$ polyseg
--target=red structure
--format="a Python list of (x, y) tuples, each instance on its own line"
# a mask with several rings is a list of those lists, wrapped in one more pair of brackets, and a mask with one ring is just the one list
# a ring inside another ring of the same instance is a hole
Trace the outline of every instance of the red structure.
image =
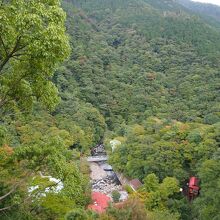
[(195, 177), (191, 177), (189, 180), (188, 187), (188, 196), (189, 200), (192, 200), (196, 198), (199, 194), (200, 187), (199, 186), (199, 179)]
[(98, 213), (100, 213), (104, 212), (107, 207), (109, 206), (109, 202), (111, 201), (110, 197), (109, 197), (104, 194), (97, 192), (92, 192), (92, 196), (93, 204), (91, 204), (87, 207), (90, 209)]

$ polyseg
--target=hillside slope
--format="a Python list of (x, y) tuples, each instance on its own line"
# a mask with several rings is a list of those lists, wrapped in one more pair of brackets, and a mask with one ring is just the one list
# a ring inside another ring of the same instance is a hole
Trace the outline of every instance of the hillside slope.
[[(62, 102), (57, 112), (61, 111), (68, 115), (71, 109), (72, 85), (74, 85), (74, 98), (90, 104), (103, 115), (107, 128), (104, 138), (107, 148), (109, 140), (118, 136), (123, 145), (110, 155), (110, 160), (115, 169), (122, 172), (130, 178), (139, 178), (146, 184), (141, 193), (150, 193), (152, 197), (145, 197), (145, 205), (148, 210), (165, 210), (174, 215), (174, 219), (192, 219), (192, 216), (199, 219), (215, 218), (219, 213), (218, 208), (219, 200), (210, 200), (209, 196), (212, 192), (213, 176), (206, 177), (207, 173), (206, 166), (213, 172), (218, 163), (219, 129), (220, 111), (219, 107), (220, 65), (220, 32), (212, 20), (206, 20), (184, 7), (176, 1), (154, 0), (108, 0), (72, 1), (68, 0), (63, 5), (68, 14), (67, 28), (70, 35), (73, 51), (71, 58), (55, 78), (62, 96)], [(202, 177), (202, 196), (193, 203), (193, 207), (178, 193), (163, 197), (158, 191), (149, 191), (148, 178), (152, 178), (151, 173), (155, 174), (160, 182), (173, 181), (173, 190), (177, 179), (182, 187), (189, 176), (194, 175)], [(154, 203), (154, 195), (156, 200), (161, 202)], [(170, 175), (174, 179), (169, 179)]]
[[(0, 76), (1, 93), (0, 102), (5, 98), (2, 94), (14, 96), (11, 104), (0, 108), (0, 220), (21, 219), (80, 219), (147, 220), (208, 220), (219, 219), (220, 195), (220, 149), (220, 34), (218, 23), (209, 16), (205, 17), (185, 7), (176, 0), (64, 0), (61, 5), (66, 12), (66, 26), (72, 51), (69, 58), (57, 68), (54, 74), (46, 75), (43, 81), (38, 77), (38, 66), (44, 70), (42, 63), (36, 61), (31, 65), (26, 66), (26, 62), (35, 60), (36, 51), (31, 49), (32, 53), (19, 54), (12, 63), (16, 72), (4, 79), (4, 74)], [(0, 7), (7, 29), (1, 36), (0, 52), (7, 58), (11, 40), (3, 36), (10, 36), (12, 31), (16, 41), (23, 28), (25, 36), (29, 35), (27, 42), (32, 41), (32, 28), (43, 26), (35, 37), (38, 50), (37, 56), (44, 63), (44, 54), (50, 63), (55, 64), (47, 50), (49, 47), (55, 57), (61, 55), (59, 29), (54, 33), (54, 22), (60, 24), (57, 14), (61, 13), (64, 20), (65, 16), (58, 1), (25, 1), (2, 1)], [(87, 210), (90, 201), (91, 187), (89, 179), (90, 172), (86, 159), (93, 147), (103, 142), (109, 157), (109, 162), (116, 171), (120, 172), (129, 179), (137, 178), (144, 184), (134, 194), (129, 187), (125, 187), (127, 191), (133, 193), (129, 200), (117, 208), (113, 206), (100, 216)], [(34, 82), (41, 84), (34, 89), (42, 95), (42, 99), (49, 103), (54, 101), (50, 81), (52, 79), (59, 92), (60, 102), (52, 112), (40, 103), (40, 97), (33, 97), (30, 85)], [(186, 183), (192, 175), (200, 178), (200, 195), (191, 202), (180, 192), (180, 188), (188, 189)], [(51, 176), (59, 180), (64, 186), (60, 192), (53, 191), (53, 184), (41, 176)], [(30, 108), (16, 108), (16, 102), (20, 99)], [(114, 138), (119, 144), (112, 153), (110, 142)], [(45, 25), (52, 23), (49, 28), (45, 35)], [(41, 43), (37, 42), (39, 35), (43, 37)], [(23, 65), (27, 67), (28, 73), (22, 70)], [(12, 71), (9, 63), (5, 70)], [(31, 97), (33, 103), (32, 110), (29, 102)], [(44, 86), (50, 82), (48, 91)], [(63, 20), (62, 26), (63, 34), (65, 29)], [(49, 44), (47, 36), (51, 39)], [(16, 90), (17, 84), (20, 89)]]
[(193, 2), (190, 0), (179, 0), (177, 1), (185, 7), (193, 11), (194, 12), (196, 12), (203, 16), (208, 16), (210, 17), (205, 19), (209, 20), (212, 18), (218, 22), (220, 22), (220, 7), (216, 5), (210, 4), (206, 4), (197, 2)]
[(113, 128), (115, 123), (129, 122), (133, 120), (141, 120), (146, 117), (154, 115), (158, 117), (174, 119), (182, 121), (194, 121), (212, 124), (219, 120), (218, 94), (219, 88), (219, 74), (220, 32), (216, 29), (199, 18), (189, 14), (177, 3), (169, 5), (163, 9), (160, 4), (156, 5), (156, 1), (120, 1), (103, 1), (93, 0), (88, 2), (84, 1), (77, 1), (78, 9), (75, 8), (74, 19), (72, 12), (68, 9), (69, 19), (67, 25), (73, 44), (72, 61), (65, 67), (70, 71), (78, 90), (78, 97), (90, 103), (95, 107), (99, 109), (106, 119), (108, 125)]

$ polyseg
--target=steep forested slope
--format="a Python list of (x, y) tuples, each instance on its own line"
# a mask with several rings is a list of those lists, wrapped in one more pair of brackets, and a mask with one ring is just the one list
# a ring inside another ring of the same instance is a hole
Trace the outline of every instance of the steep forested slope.
[(198, 13), (203, 16), (209, 16), (209, 18), (207, 18), (207, 21), (210, 20), (211, 16), (215, 20), (219, 22), (220, 22), (220, 7), (216, 5), (210, 4), (203, 4), (199, 2), (195, 2), (188, 0), (178, 0), (183, 6), (193, 11)]
[[(92, 104), (104, 116), (107, 128), (112, 131), (106, 133), (105, 140), (119, 136), (123, 144), (111, 155), (111, 162), (117, 170), (132, 178), (136, 177), (144, 181), (147, 175), (155, 173), (161, 181), (169, 175), (179, 180), (181, 187), (190, 175), (204, 176), (205, 171), (201, 168), (206, 163), (217, 163), (216, 158), (219, 145), (219, 77), (219, 41), (220, 33), (212, 22), (208, 22), (189, 11), (174, 1), (104, 1), (94, 0), (92, 1), (69, 1), (64, 3), (68, 16), (67, 27), (72, 40), (73, 50), (72, 57), (63, 70), (62, 75), (58, 74), (56, 80), (63, 76), (66, 80), (65, 93), (69, 93), (68, 88), (70, 80), (74, 80), (74, 85), (78, 88), (75, 94), (79, 99)], [(187, 202), (177, 194), (169, 197), (169, 202), (162, 195), (156, 199), (164, 201), (156, 205), (152, 205), (154, 200), (145, 199), (146, 207), (150, 210), (157, 210), (166, 209), (174, 213), (179, 213), (181, 219), (191, 219), (193, 215), (200, 219), (207, 218), (211, 212), (213, 217), (219, 216), (217, 208), (219, 201), (208, 201), (208, 188), (212, 183), (205, 185), (206, 179), (201, 192), (201, 198), (197, 199), (194, 208), (187, 206)], [(205, 201), (209, 203), (209, 207), (200, 208)], [(155, 196), (159, 192), (148, 192)]]
[(152, 5), (147, 1), (139, 1), (131, 3), (123, 1), (91, 1), (87, 2), (81, 1), (81, 8), (75, 12), (74, 17), (75, 22), (73, 26), (68, 22), (67, 27), (71, 30), (74, 50), (72, 62), (66, 66), (72, 73), (79, 90), (78, 96), (90, 103), (100, 110), (107, 120), (109, 126), (118, 121), (119, 123), (142, 119), (152, 115), (184, 121), (194, 121), (208, 123), (214, 123), (218, 121), (218, 89), (219, 65), (217, 61), (219, 57), (218, 43), (220, 34), (215, 28), (205, 23), (197, 17), (193, 17), (174, 5), (171, 10), (158, 8), (154, 0)]
[[(199, 17), (174, 0), (66, 0), (61, 4), (67, 15), (66, 26), (72, 50), (69, 59), (59, 66), (54, 75), (47, 78), (52, 79), (59, 91), (60, 102), (55, 109), (49, 112), (33, 98), (33, 108), (31, 113), (10, 105), (0, 109), (1, 118), (0, 123), (0, 159), (1, 170), (0, 191), (3, 196), (18, 182), (22, 182), (10, 196), (0, 203), (0, 210), (9, 207), (8, 213), (0, 211), (0, 219), (64, 219), (65, 214), (74, 209), (72, 215), (78, 214), (82, 219), (136, 219), (154, 219), (159, 220), (170, 219), (218, 219), (220, 199), (219, 188), (219, 174), (220, 108), (219, 104), (220, 74), (220, 34), (217, 24), (208, 18)], [(82, 160), (82, 156), (88, 155), (92, 147), (103, 140), (110, 155), (110, 160), (114, 168), (130, 178), (138, 178), (145, 184), (125, 205), (124, 209), (117, 209), (113, 207), (100, 217), (84, 210), (88, 206), (90, 192), (87, 167)], [(41, 182), (37, 173), (40, 169), (45, 174), (61, 179), (64, 184), (64, 189), (61, 193), (48, 195), (44, 198), (26, 202), (27, 196), (27, 187), (33, 184), (33, 175), (38, 176), (37, 181)], [(201, 195), (190, 204), (178, 190), (192, 174), (201, 178)], [(28, 81), (22, 81), (20, 92), (22, 96), (21, 100), (29, 106), (29, 97), (25, 92), (29, 87)], [(4, 88), (17, 85), (8, 83), (16, 77), (1, 81), (0, 102), (5, 91)], [(114, 138), (119, 139), (122, 144), (113, 153), (110, 149), (109, 140)], [(53, 94), (48, 91), (43, 99), (53, 104)], [(18, 94), (11, 89), (15, 103), (19, 101)], [(31, 176), (22, 181), (26, 170), (31, 172)], [(0, 53), (4, 53), (4, 46), (0, 45)]]

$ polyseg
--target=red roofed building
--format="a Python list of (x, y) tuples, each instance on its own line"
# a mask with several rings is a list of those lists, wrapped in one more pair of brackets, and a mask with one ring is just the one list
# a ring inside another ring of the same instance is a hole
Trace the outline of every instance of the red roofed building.
[(195, 177), (191, 177), (189, 181), (188, 188), (188, 196), (189, 200), (191, 200), (197, 197), (199, 194), (200, 187), (199, 186), (199, 179)]
[(104, 212), (107, 207), (109, 206), (109, 202), (111, 201), (110, 197), (106, 196), (106, 195), (99, 192), (92, 192), (92, 196), (93, 204), (91, 204), (87, 207), (90, 209), (96, 212), (100, 213)]

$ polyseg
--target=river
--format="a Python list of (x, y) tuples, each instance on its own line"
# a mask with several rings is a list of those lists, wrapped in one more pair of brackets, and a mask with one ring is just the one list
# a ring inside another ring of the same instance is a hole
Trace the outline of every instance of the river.
[[(112, 198), (112, 192), (116, 190), (117, 191), (121, 194), (120, 201), (123, 201), (127, 199), (128, 195), (126, 191), (123, 188), (119, 180), (118, 179), (116, 174), (109, 163), (108, 162), (104, 160), (104, 161), (95, 162), (89, 162), (91, 172), (90, 175), (90, 179), (92, 187), (92, 191), (96, 192), (100, 192)], [(105, 147), (101, 144), (93, 148), (91, 152), (92, 156), (94, 156), (94, 159), (99, 155), (101, 159), (105, 155), (106, 155)], [(90, 161), (92, 157), (90, 157)]]

